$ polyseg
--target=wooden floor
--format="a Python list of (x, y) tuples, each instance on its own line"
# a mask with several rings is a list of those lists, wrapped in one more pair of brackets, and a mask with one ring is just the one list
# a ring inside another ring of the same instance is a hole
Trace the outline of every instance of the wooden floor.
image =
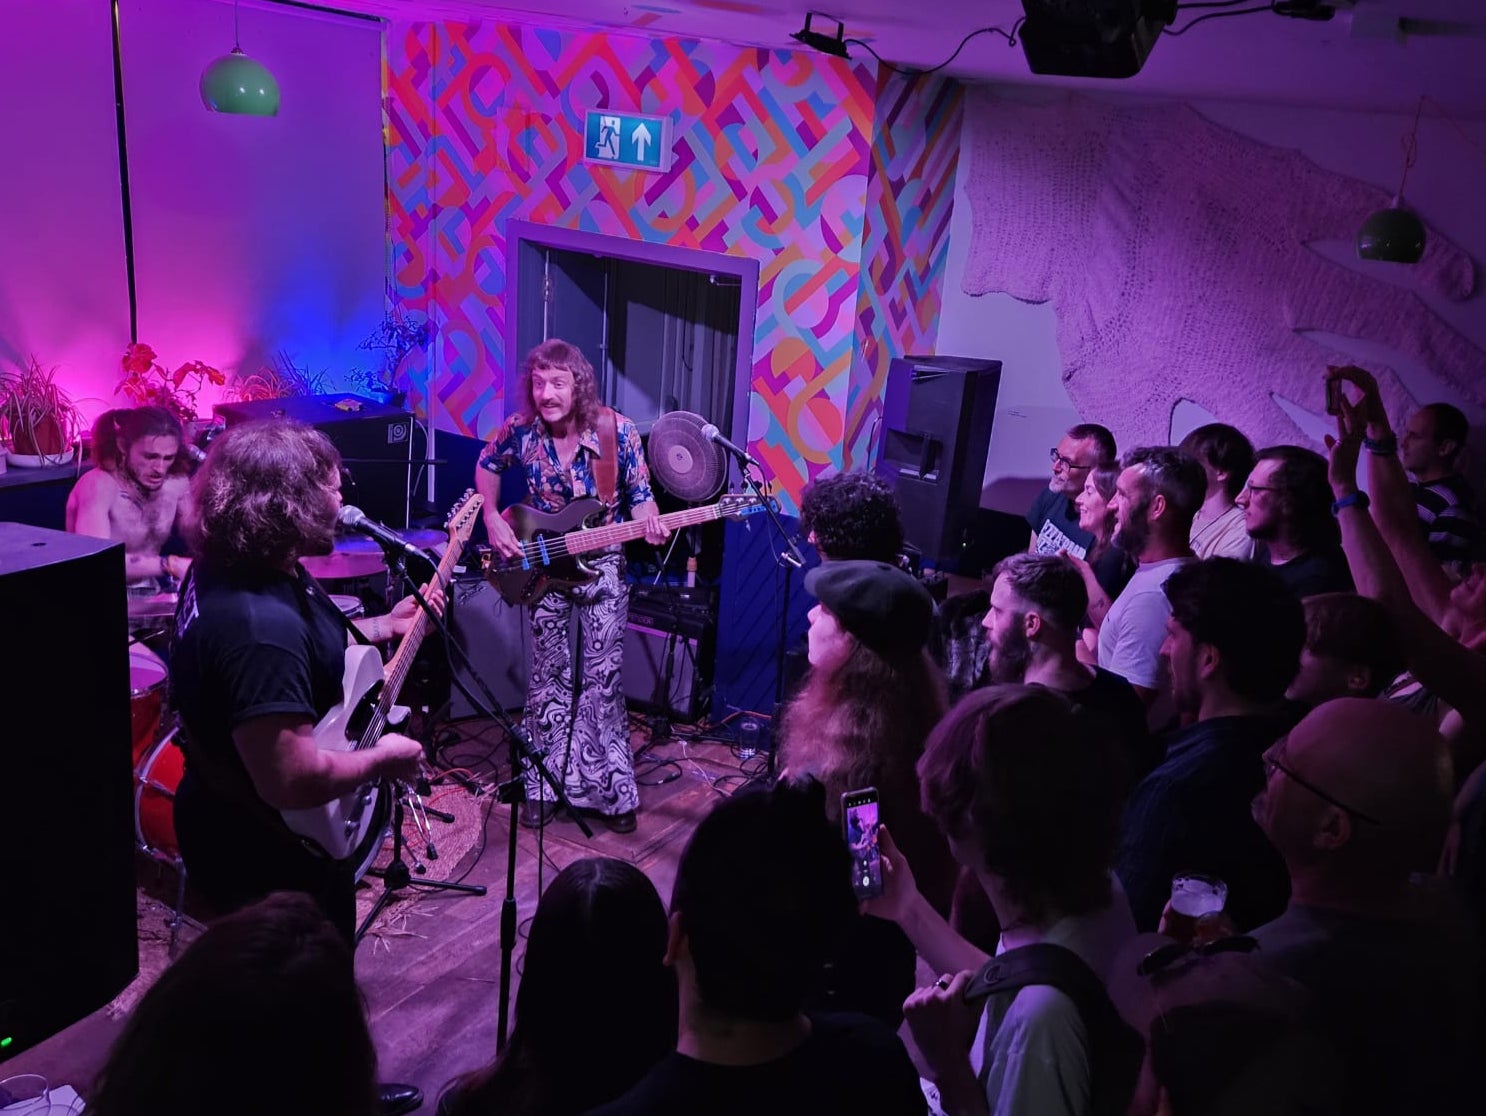
[[(500, 921), (507, 890), (510, 807), (490, 799), (488, 789), (506, 774), (504, 735), (493, 723), (471, 719), (441, 729), (439, 759), (445, 766), (466, 768), (481, 794), (450, 782), (438, 788), (437, 799), (446, 806), (450, 795), (474, 797), (484, 817), (483, 838), (444, 871), (448, 877), (487, 887), (485, 896), (410, 887), (362, 940), (356, 954), (357, 976), (366, 997), (384, 1079), (420, 1085), (430, 1112), (440, 1089), (452, 1076), (490, 1060), (496, 1048), (501, 962)], [(766, 754), (741, 761), (727, 743), (687, 738), (689, 728), (651, 742), (648, 728), (638, 727), (633, 737), (642, 802), (636, 832), (616, 835), (595, 818), (588, 838), (571, 819), (557, 820), (540, 833), (517, 827), (513, 897), (519, 924), (509, 996), (513, 1006), (527, 930), (540, 892), (563, 866), (584, 856), (603, 855), (630, 859), (648, 874), (665, 902), (669, 899), (677, 858), (693, 828), (714, 802), (766, 768)], [(54, 1085), (71, 1084), (84, 1094), (123, 1023), (102, 1008), (71, 1027), (0, 1064), (0, 1076), (26, 1072), (44, 1073)], [(383, 884), (369, 876), (367, 902), (375, 898)], [(161, 948), (158, 934), (140, 948)], [(430, 821), (436, 838), (443, 822)]]

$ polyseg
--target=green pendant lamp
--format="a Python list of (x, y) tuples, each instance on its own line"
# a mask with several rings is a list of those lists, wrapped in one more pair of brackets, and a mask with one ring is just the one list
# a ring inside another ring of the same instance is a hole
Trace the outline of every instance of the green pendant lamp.
[(277, 116), (280, 103), (280, 91), (277, 81), (267, 68), (244, 53), (238, 42), (238, 5), (234, 0), (234, 47), (231, 52), (214, 60), (202, 71), (199, 88), (203, 103), (209, 111), (252, 116)]
[(1412, 264), (1420, 260), (1425, 249), (1426, 235), (1422, 220), (1404, 205), (1404, 187), (1409, 169), (1415, 164), (1417, 149), (1417, 132), (1424, 99), (1421, 95), (1411, 131), (1403, 138), (1405, 158), (1399, 189), (1388, 207), (1375, 212), (1366, 219), (1357, 233), (1357, 252), (1360, 259)]

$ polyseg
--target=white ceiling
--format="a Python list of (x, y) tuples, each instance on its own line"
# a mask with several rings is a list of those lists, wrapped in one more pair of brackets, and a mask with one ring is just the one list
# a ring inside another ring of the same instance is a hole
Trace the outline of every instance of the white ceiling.
[[(1458, 119), (1486, 119), (1486, 4), (1479, 0), (1332, 0), (1340, 9), (1329, 23), (1291, 19), (1267, 11), (1210, 20), (1182, 35), (1162, 35), (1139, 75), (1120, 81), (1047, 77), (1030, 74), (1023, 51), (999, 36), (981, 34), (969, 42), (945, 71), (964, 80), (1085, 88), (1147, 96), (1254, 100), (1409, 113), (1425, 93)], [(803, 27), (806, 5), (788, 0), (591, 0), (580, 7), (566, 0), (316, 0), (324, 6), (411, 21), (512, 20), (558, 26), (600, 26), (641, 35), (707, 39), (785, 49), (805, 49), (789, 37)], [(1023, 11), (1021, 0), (929, 0), (920, 14), (911, 0), (818, 0), (831, 14), (816, 16), (813, 29), (834, 35), (837, 19), (844, 20), (846, 37), (862, 39), (887, 61), (924, 69), (945, 62), (968, 32), (992, 25), (1009, 30)], [(1178, 10), (1175, 28), (1220, 8)], [(850, 44), (851, 57), (871, 60), (863, 45)], [(1391, 35), (1401, 17), (1413, 33)], [(1250, 7), (1265, 0), (1240, 0), (1238, 7)]]

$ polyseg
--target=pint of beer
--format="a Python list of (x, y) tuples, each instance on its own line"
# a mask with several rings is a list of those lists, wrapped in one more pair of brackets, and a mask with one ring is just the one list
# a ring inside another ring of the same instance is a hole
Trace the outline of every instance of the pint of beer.
[(1170, 898), (1162, 917), (1161, 932), (1177, 940), (1193, 944), (1198, 944), (1223, 934), (1221, 915), (1226, 904), (1227, 886), (1220, 878), (1188, 871), (1173, 877)]

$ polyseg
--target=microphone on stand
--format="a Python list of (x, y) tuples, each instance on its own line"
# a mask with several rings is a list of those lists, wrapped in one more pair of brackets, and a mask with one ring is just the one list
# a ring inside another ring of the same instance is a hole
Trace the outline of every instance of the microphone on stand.
[(356, 506), (344, 505), (338, 516), (338, 521), (342, 527), (362, 533), (370, 537), (391, 553), (416, 557), (437, 569), (439, 562), (432, 554), (405, 539), (395, 531), (369, 518)]
[(703, 425), (701, 433), (703, 437), (729, 451), (739, 458), (746, 465), (761, 467), (753, 457), (722, 434), (716, 424), (708, 423)]

